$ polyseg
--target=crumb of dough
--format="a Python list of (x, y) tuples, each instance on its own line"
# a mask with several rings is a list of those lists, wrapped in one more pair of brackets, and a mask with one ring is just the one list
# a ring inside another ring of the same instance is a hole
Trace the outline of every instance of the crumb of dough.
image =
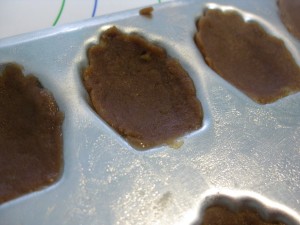
[(148, 7), (144, 8), (139, 11), (140, 15), (145, 16), (151, 18), (152, 17), (153, 7)]

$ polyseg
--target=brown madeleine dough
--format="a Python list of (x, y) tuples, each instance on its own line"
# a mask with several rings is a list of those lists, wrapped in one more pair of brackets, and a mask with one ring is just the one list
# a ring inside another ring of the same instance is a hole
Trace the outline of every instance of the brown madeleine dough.
[(148, 148), (169, 142), (185, 134), (201, 127), (203, 115), (200, 103), (196, 97), (196, 93), (193, 82), (187, 73), (180, 65), (177, 61), (167, 56), (165, 50), (155, 45), (148, 42), (140, 36), (133, 34), (123, 34), (115, 26), (103, 32), (100, 38), (100, 44), (91, 47), (88, 51), (89, 66), (85, 69), (83, 77), (83, 82), (90, 96), (93, 107), (102, 118), (131, 144), (137, 148)]
[(153, 7), (148, 7), (144, 8), (139, 11), (140, 15), (145, 16), (151, 18), (152, 17)]
[(56, 181), (59, 177), (62, 165), (62, 128), (63, 116), (58, 107), (53, 97), (49, 92), (42, 88), (38, 80), (33, 76), (24, 76), (20, 67), (14, 64), (7, 64), (0, 76), (0, 204), (4, 202), (49, 185)]
[(222, 206), (212, 206), (205, 210), (201, 225), (284, 225), (283, 223), (276, 221), (272, 222), (263, 220), (260, 215), (256, 212), (247, 209), (241, 210), (238, 212), (234, 212)]
[(289, 31), (291, 33), (300, 40), (300, 0), (278, 0), (278, 5), (280, 12), (281, 19)]
[(256, 22), (245, 22), (239, 14), (233, 11), (223, 12), (219, 10), (207, 10), (197, 23), (198, 30), (195, 36), (195, 41), (204, 57), (207, 64), (217, 73), (226, 80), (235, 86), (251, 98), (258, 103), (263, 104), (271, 103), (281, 98), (300, 90), (300, 70), (292, 56), (285, 46), (283, 41), (266, 33)]

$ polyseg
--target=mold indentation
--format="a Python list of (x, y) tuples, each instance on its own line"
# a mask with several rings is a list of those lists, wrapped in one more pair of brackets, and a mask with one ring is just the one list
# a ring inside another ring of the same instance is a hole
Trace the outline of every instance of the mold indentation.
[(256, 22), (250, 20), (246, 22), (240, 14), (233, 10), (227, 10), (223, 12), (218, 9), (207, 9), (202, 17), (197, 22), (197, 32), (195, 35), (195, 41), (207, 64), (219, 75), (247, 95), (253, 100), (261, 104), (266, 104), (274, 102), (281, 98), (300, 91), (300, 69), (291, 54), (287, 49), (283, 41), (269, 34)]
[(88, 49), (88, 57), (89, 63), (83, 74), (83, 83), (90, 97), (94, 109), (98, 114), (104, 120), (116, 131), (122, 136), (132, 145), (138, 149), (148, 149), (163, 144), (173, 143), (174, 140), (201, 127), (203, 118), (202, 106), (196, 96), (196, 91), (192, 80), (187, 73), (175, 59), (169, 57), (164, 49), (147, 41), (137, 34), (124, 34), (115, 27), (112, 27), (102, 33), (99, 44), (93, 46)]

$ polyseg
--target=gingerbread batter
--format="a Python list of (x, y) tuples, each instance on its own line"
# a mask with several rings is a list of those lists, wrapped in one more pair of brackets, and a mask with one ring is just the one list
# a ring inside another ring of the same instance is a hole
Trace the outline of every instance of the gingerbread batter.
[(283, 41), (266, 33), (256, 22), (245, 22), (239, 14), (233, 11), (207, 10), (197, 23), (197, 32), (195, 36), (196, 43), (204, 57), (207, 64), (217, 73), (226, 80), (235, 86), (255, 101), (261, 104), (271, 103), (281, 98), (300, 90), (300, 69), (290, 53), (285, 46)]
[(200, 103), (197, 98), (193, 82), (187, 73), (176, 60), (168, 57), (164, 49), (148, 42), (140, 36), (133, 34), (130, 35), (120, 32), (115, 26), (102, 33), (99, 44), (92, 47), (88, 50), (89, 65), (84, 72), (83, 79), (84, 84), (90, 96), (92, 104), (97, 113), (112, 127), (121, 135), (127, 139), (130, 144), (140, 149), (153, 147), (161, 144), (170, 143), (175, 139), (187, 133), (195, 130), (201, 127), (203, 115), (202, 109)]
[(152, 17), (152, 13), (154, 9), (152, 8), (154, 7), (145, 7), (147, 8), (142, 8), (139, 12), (140, 15), (150, 18)]
[(59, 178), (61, 172), (62, 162), (62, 128), (63, 116), (58, 107), (52, 95), (42, 87), (38, 80), (33, 76), (24, 76), (20, 67), (13, 64), (8, 64), (4, 69), (2, 75), (0, 75), (0, 204), (6, 201), (36, 190), (53, 183)]
[(202, 221), (201, 225), (285, 225), (282, 223), (277, 221), (273, 222), (263, 220), (259, 214), (253, 211), (245, 209), (238, 212), (234, 212), (222, 206), (212, 206), (214, 207), (209, 207), (205, 212)]
[(300, 40), (300, 1), (298, 0), (278, 0), (278, 6), (280, 11), (280, 15), (283, 22), (289, 31), (290, 32), (296, 37)]

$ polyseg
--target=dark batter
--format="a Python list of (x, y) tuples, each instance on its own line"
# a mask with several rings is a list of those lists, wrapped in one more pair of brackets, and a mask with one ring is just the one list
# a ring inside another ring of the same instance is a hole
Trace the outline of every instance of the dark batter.
[(196, 43), (204, 57), (207, 64), (221, 76), (226, 80), (231, 83), (257, 102), (263, 104), (271, 103), (292, 93), (300, 91), (300, 70), (290, 53), (286, 48), (283, 42), (275, 37), (268, 35), (256, 22), (244, 22), (243, 18), (237, 13), (232, 11), (224, 12), (217, 10), (207, 10), (197, 23), (198, 31), (195, 36)]
[(152, 17), (153, 7), (148, 7), (144, 8), (139, 11), (140, 15), (145, 16), (151, 18)]
[(61, 172), (62, 160), (62, 132), (61, 128), (63, 120), (63, 115), (59, 110), (52, 95), (42, 87), (38, 80), (33, 76), (24, 76), (20, 67), (12, 64), (8, 64), (0, 77), (0, 203), (4, 202), (22, 195), (36, 190), (51, 184), (57, 180)]
[(283, 22), (289, 31), (290, 32), (296, 37), (300, 40), (300, 0), (278, 0), (278, 6), (280, 11), (280, 15)]
[(90, 96), (93, 105), (96, 111), (104, 120), (133, 145), (138, 148), (149, 148), (158, 145), (170, 142), (188, 132), (198, 129), (202, 124), (202, 109), (200, 103), (196, 97), (195, 89), (192, 81), (185, 70), (180, 65), (177, 61), (167, 56), (166, 52), (161, 48), (148, 42), (138, 35), (129, 35), (121, 33), (117, 28), (113, 27), (103, 33), (100, 38), (100, 44), (90, 48), (88, 52), (89, 64), (88, 68), (84, 71), (83, 80), (85, 86)]
[(205, 212), (202, 221), (203, 222), (199, 225), (284, 225), (284, 224), (277, 221), (273, 222), (263, 220), (259, 214), (253, 211), (247, 209), (243, 210), (241, 210), (238, 212), (234, 212), (222, 206), (212, 206), (214, 207), (209, 207)]

